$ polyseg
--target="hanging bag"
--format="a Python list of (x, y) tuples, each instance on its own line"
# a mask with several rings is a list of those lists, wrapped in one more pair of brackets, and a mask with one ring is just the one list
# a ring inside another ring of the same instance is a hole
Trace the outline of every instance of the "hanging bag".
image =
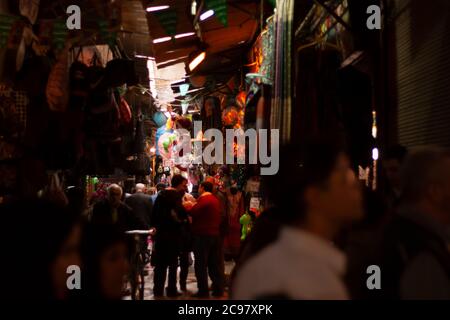
[(69, 46), (67, 43), (66, 46), (60, 54), (56, 63), (53, 67), (50, 73), (46, 89), (46, 95), (48, 104), (51, 111), (62, 112), (66, 110), (68, 105), (69, 97), (68, 91), (69, 89), (69, 75), (68, 60)]

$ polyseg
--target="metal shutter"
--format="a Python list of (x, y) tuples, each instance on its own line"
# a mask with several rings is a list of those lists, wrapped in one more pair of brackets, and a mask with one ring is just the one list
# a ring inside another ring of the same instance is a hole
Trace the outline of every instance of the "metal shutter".
[(408, 147), (429, 144), (433, 144), (445, 146), (450, 146), (450, 5), (448, 0), (435, 0), (431, 1), (413, 0), (395, 0), (395, 11), (397, 15), (395, 19), (396, 35), (397, 65), (398, 122), (399, 142)]

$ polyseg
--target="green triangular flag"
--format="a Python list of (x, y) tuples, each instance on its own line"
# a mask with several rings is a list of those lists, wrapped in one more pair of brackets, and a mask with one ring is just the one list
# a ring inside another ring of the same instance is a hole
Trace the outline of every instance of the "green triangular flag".
[(116, 43), (117, 36), (117, 32), (114, 32), (110, 31), (109, 26), (109, 22), (103, 19), (99, 19), (97, 23), (99, 27), (99, 33), (102, 39), (111, 47), (115, 45)]
[(11, 30), (14, 23), (18, 18), (14, 16), (2, 14), (0, 14), (0, 48), (2, 48), (6, 47)]
[(175, 10), (164, 10), (164, 11), (153, 14), (158, 18), (159, 22), (167, 34), (169, 36), (173, 36), (176, 34), (177, 20), (177, 14)]
[(227, 27), (228, 25), (228, 10), (227, 1), (225, 0), (206, 0), (206, 8), (209, 10), (213, 10), (215, 15), (224, 26)]
[(62, 20), (58, 20), (54, 22), (53, 29), (53, 45), (58, 49), (63, 49), (64, 47), (68, 32), (66, 24), (66, 21)]

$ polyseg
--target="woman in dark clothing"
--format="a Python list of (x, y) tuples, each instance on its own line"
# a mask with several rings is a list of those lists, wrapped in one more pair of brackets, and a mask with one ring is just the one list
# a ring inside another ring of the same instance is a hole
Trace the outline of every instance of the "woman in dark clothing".
[(83, 234), (82, 249), (83, 273), (82, 282), (83, 297), (92, 300), (119, 300), (123, 297), (125, 281), (129, 268), (129, 254), (127, 238), (125, 234), (113, 226), (109, 226), (87, 225)]
[(81, 227), (78, 221), (79, 216), (71, 213), (65, 208), (40, 200), (21, 200), (20, 202), (12, 203), (0, 209), (5, 227), (0, 241), (2, 248), (0, 249), (3, 254), (2, 265), (4, 277), (3, 286), (4, 292), (8, 292), (8, 297), (14, 299), (22, 297), (24, 293), (28, 296), (40, 300), (66, 300), (77, 290), (69, 291), (67, 284), (69, 266), (80, 266), (79, 247), (81, 236)]

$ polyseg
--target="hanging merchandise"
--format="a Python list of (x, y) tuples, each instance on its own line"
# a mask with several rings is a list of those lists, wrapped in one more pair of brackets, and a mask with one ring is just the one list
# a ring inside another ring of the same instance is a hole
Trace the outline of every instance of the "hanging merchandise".
[(245, 91), (240, 91), (236, 96), (236, 106), (241, 110), (245, 108), (246, 100), (246, 96), (247, 96)]
[(0, 48), (4, 48), (7, 46), (10, 35), (13, 25), (19, 18), (14, 16), (4, 14), (0, 14)]
[[(156, 132), (155, 139), (157, 145), (158, 143), (158, 142), (162, 135), (166, 133), (166, 126), (164, 125), (160, 127), (159, 127)], [(159, 148), (157, 147), (155, 151), (157, 156), (160, 156)]]
[(157, 143), (158, 147), (159, 155), (161, 155), (164, 160), (168, 160), (172, 158), (174, 141), (176, 141), (177, 137), (175, 133), (171, 132), (166, 132), (160, 137)]
[(225, 109), (222, 113), (222, 120), (223, 124), (226, 129), (238, 129), (242, 127), (243, 125), (243, 119), (244, 113), (242, 110), (240, 111), (235, 107), (234, 106), (230, 106)]
[(158, 128), (162, 127), (163, 125), (164, 127), (167, 122), (167, 118), (164, 114), (163, 112), (155, 112), (153, 116), (153, 120)]
[(293, 72), (291, 55), (292, 51), (294, 15), (294, 0), (277, 0), (277, 9), (275, 17), (276, 29), (275, 41), (274, 92), (272, 98), (272, 107), (270, 123), (271, 129), (280, 129), (280, 143), (286, 143), (290, 141), (291, 137), (292, 113), (292, 92), (293, 88), (292, 73)]
[(55, 20), (53, 24), (53, 36), (52, 43), (54, 47), (58, 50), (62, 50), (64, 47), (66, 42), (68, 31), (65, 20)]
[(24, 130), (23, 115), (21, 111), (17, 109), (17, 103), (23, 103), (17, 99), (17, 92), (13, 91), (11, 87), (4, 85), (0, 85), (0, 136), (11, 138), (15, 138), (19, 137)]
[(237, 164), (232, 167), (231, 176), (233, 183), (235, 183), (238, 189), (241, 190), (243, 189), (246, 182), (246, 166), (244, 165), (239, 165)]
[(262, 33), (261, 37), (262, 47), (262, 51), (263, 59), (260, 67), (259, 74), (263, 75), (262, 79), (262, 83), (271, 85), (273, 84), (274, 70), (274, 65), (275, 43), (275, 23), (274, 16), (272, 16), (267, 19), (267, 25), (266, 32)]
[(69, 45), (66, 45), (65, 49), (61, 52), (56, 63), (53, 67), (50, 73), (47, 85), (46, 92), (47, 101), (49, 106), (50, 110), (60, 112), (65, 111), (67, 107), (69, 98), (69, 80), (68, 59)]
[(261, 96), (262, 92), (261, 88), (262, 86), (257, 84), (256, 82), (252, 82), (249, 89), (247, 96), (246, 106), (244, 118), (244, 122), (247, 126), (249, 124), (253, 124), (256, 122), (257, 106), (259, 100)]
[(219, 98), (213, 96), (209, 96), (204, 99), (204, 105), (201, 111), (202, 122), (203, 130), (205, 131), (212, 128), (221, 128), (221, 117), (220, 102)]
[(225, 0), (206, 0), (205, 2), (207, 10), (213, 10), (214, 14), (223, 25), (223, 26), (227, 27), (228, 25), (228, 10), (227, 1)]
[[(89, 82), (87, 77), (88, 71), (88, 67), (84, 64), (78, 60), (78, 55), (77, 57), (70, 67), (69, 74), (70, 98), (69, 103), (70, 109), (75, 110), (84, 110), (85, 108), (90, 89)], [(81, 47), (78, 54), (82, 51)]]
[(119, 104), (120, 112), (120, 117), (123, 124), (128, 124), (131, 122), (132, 114), (130, 107), (127, 102), (122, 96), (120, 99), (120, 106)]
[(247, 211), (246, 213), (242, 215), (240, 219), (240, 223), (242, 226), (241, 237), (241, 241), (245, 241), (247, 237), (251, 231), (253, 226), (254, 214), (251, 213)]
[(176, 34), (177, 20), (177, 14), (175, 10), (165, 10), (163, 11), (154, 13), (162, 27), (164, 29), (168, 36), (173, 36)]
[(192, 151), (191, 136), (189, 131), (185, 130), (175, 130), (176, 138), (174, 142), (173, 150), (173, 154), (174, 164), (178, 166), (180, 170), (186, 171), (192, 161)]
[(38, 16), (40, 0), (20, 0), (19, 3), (19, 8), (20, 14), (28, 19), (31, 24), (35, 24)]
[(52, 36), (54, 20), (40, 20), (38, 25), (39, 27), (38, 35), (39, 43), (43, 45), (51, 45), (52, 40)]

